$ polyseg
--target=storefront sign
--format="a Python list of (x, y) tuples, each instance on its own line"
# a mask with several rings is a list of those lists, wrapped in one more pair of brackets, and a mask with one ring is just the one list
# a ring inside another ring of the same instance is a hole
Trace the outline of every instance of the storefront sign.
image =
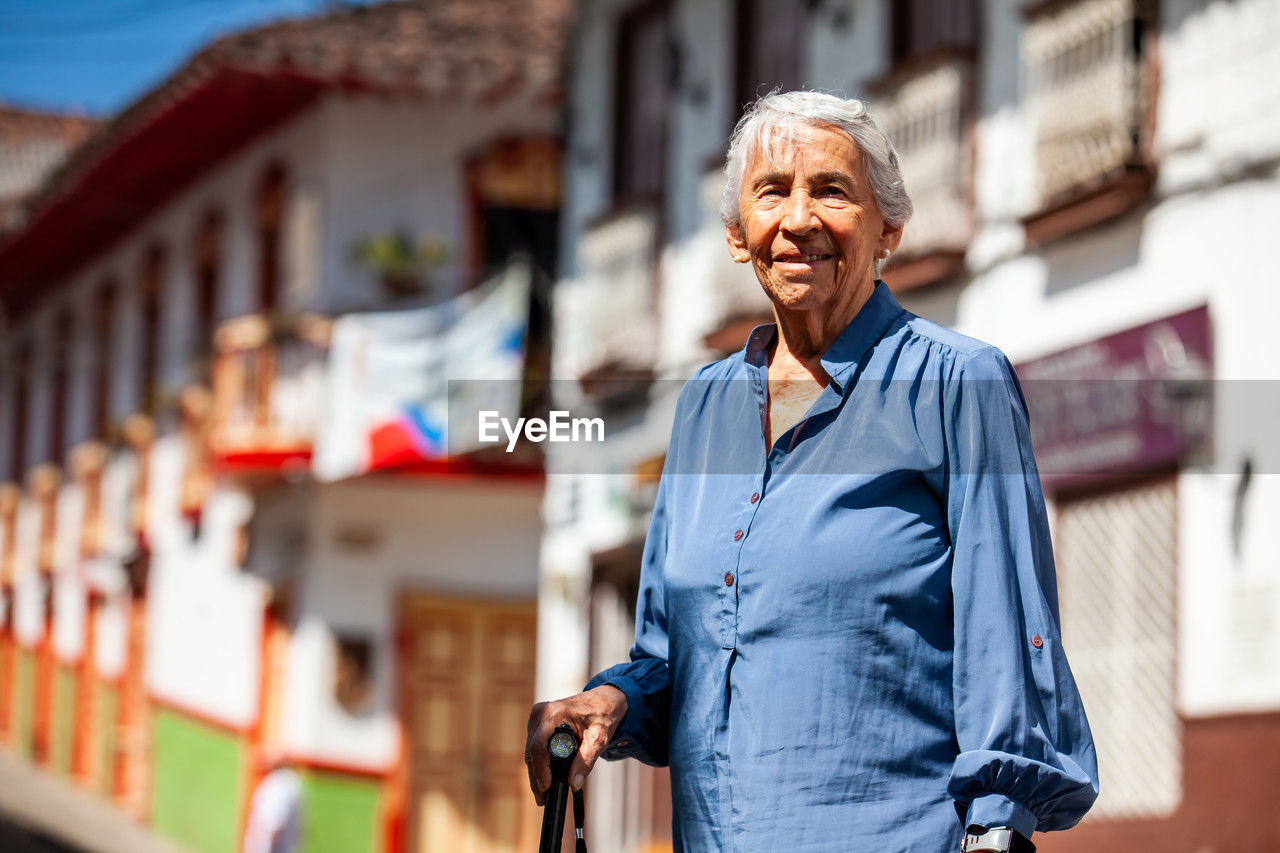
[(1113, 475), (1131, 474), (1173, 467), (1206, 448), (1211, 414), (1212, 357), (1208, 308), (1203, 306), (1016, 366), (1028, 404), (1037, 461), (1045, 488), (1057, 489)]

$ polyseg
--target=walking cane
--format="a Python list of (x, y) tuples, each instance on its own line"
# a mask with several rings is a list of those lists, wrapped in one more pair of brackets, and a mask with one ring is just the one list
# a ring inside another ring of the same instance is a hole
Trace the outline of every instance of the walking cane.
[[(552, 781), (545, 798), (543, 822), (539, 849), (540, 853), (560, 853), (569, 789), (568, 772), (578, 748), (578, 743), (569, 725), (561, 724), (554, 731), (548, 741)], [(584, 834), (584, 803), (582, 790), (573, 791), (576, 840), (575, 853), (586, 853)]]

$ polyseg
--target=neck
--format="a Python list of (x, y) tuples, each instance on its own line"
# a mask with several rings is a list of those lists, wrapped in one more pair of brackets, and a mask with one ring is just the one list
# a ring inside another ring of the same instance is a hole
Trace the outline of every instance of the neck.
[(774, 304), (774, 312), (778, 328), (776, 348), (770, 361), (770, 378), (788, 378), (815, 379), (825, 385), (828, 378), (821, 364), (821, 358), (862, 309), (874, 291), (875, 281), (870, 280), (855, 288), (851, 288), (834, 307), (828, 306), (818, 309), (787, 309)]

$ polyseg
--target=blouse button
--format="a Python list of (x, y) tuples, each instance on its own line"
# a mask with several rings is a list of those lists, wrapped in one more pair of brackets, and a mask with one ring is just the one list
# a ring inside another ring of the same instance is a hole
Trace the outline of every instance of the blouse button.
[(750, 499), (750, 503), (754, 504), (759, 501), (761, 495), (757, 492), (751, 495)]
[(1031, 641), (1032, 645), (1037, 649), (1042, 648), (1044, 644), (1044, 639), (1039, 635), (1037, 634), (1032, 636)]
[(734, 576), (731, 572), (727, 572), (724, 577), (725, 585), (731, 587), (734, 583)]
[(739, 541), (743, 538), (745, 534), (744, 534), (743, 530), (739, 529), (733, 534), (734, 541)]

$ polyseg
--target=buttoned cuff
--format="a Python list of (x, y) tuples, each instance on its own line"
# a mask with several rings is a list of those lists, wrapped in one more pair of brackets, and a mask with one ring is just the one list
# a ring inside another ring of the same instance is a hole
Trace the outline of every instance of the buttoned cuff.
[(965, 827), (976, 825), (989, 828), (996, 827), (1007, 827), (1030, 839), (1037, 825), (1037, 820), (1034, 814), (1024, 806), (1001, 794), (989, 793), (975, 798), (970, 804), (965, 821)]
[(589, 684), (589, 688), (610, 685), (615, 687), (623, 692), (627, 700), (627, 710), (624, 717), (614, 734), (607, 748), (619, 745), (619, 741), (631, 739), (640, 730), (644, 696), (639, 684), (632, 678), (625, 676), (612, 676), (598, 683)]

